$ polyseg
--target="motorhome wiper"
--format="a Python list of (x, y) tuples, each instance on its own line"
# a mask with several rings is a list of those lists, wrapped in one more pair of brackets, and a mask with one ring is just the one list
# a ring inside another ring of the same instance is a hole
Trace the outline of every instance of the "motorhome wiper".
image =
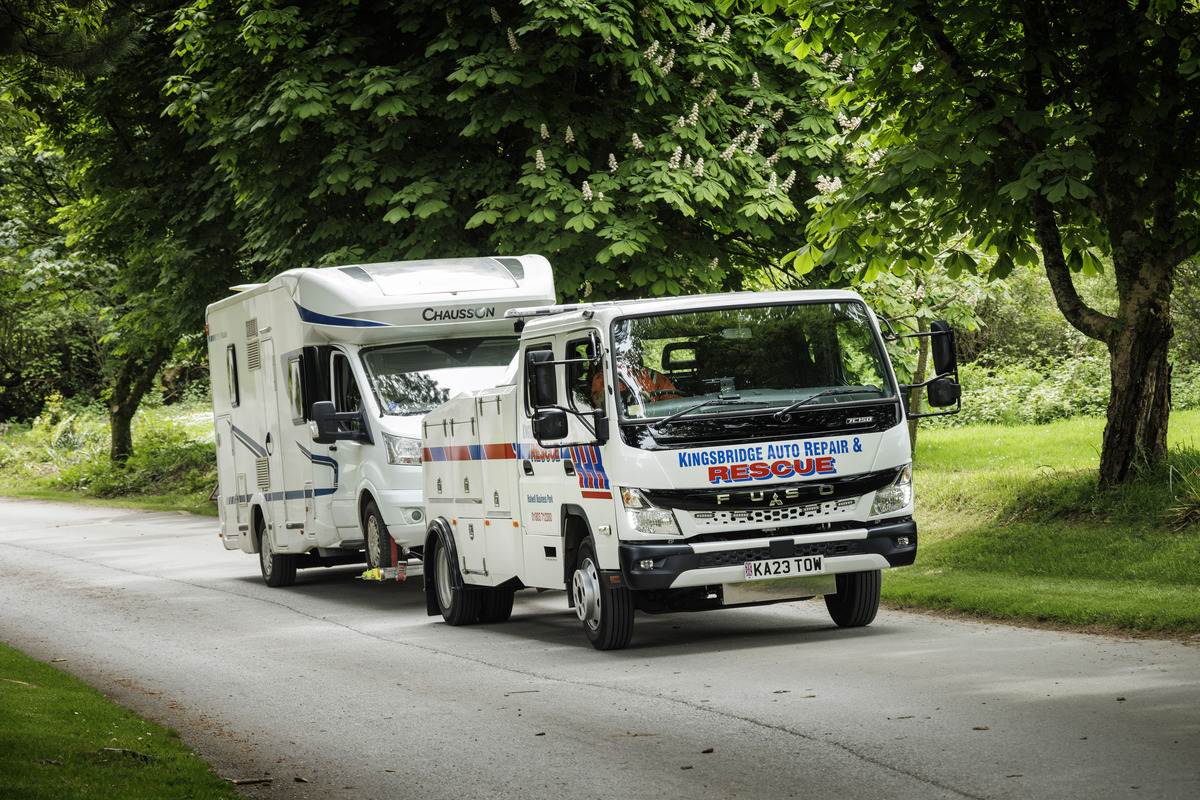
[(879, 393), (879, 388), (872, 386), (859, 386), (855, 387), (837, 387), (821, 391), (794, 403), (774, 415), (775, 419), (786, 422), (791, 412), (821, 397), (834, 395), (855, 394), (866, 392), (872, 392)]
[(651, 427), (657, 429), (699, 409), (716, 405), (724, 406), (741, 405), (767, 405), (769, 401), (713, 398), (696, 404), (655, 422)]

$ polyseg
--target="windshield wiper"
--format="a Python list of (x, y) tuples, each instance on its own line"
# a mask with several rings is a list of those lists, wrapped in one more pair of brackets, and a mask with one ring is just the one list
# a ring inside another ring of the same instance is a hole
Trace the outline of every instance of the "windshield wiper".
[(859, 386), (857, 387), (837, 387), (818, 392), (802, 400), (796, 402), (774, 414), (775, 419), (786, 422), (792, 412), (801, 407), (821, 397), (836, 395), (857, 394), (867, 392), (881, 393), (879, 389), (873, 386)]
[(769, 401), (757, 400), (725, 399), (724, 398), (712, 398), (689, 407), (653, 423), (651, 427), (657, 429), (684, 416), (702, 408), (716, 405), (723, 406), (746, 405), (767, 405)]

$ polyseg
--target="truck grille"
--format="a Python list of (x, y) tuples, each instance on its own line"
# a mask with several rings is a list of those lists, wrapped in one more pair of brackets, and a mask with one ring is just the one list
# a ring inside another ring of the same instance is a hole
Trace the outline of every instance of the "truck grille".
[[(700, 555), (699, 568), (739, 566), (749, 561), (765, 560), (772, 558), (769, 547), (757, 547), (705, 553)], [(811, 543), (796, 543), (794, 556), (800, 557), (818, 555), (828, 557), (858, 554), (865, 552), (864, 543), (860, 540)]]
[(701, 511), (690, 512), (697, 528), (704, 528), (736, 525), (740, 526), (749, 524), (767, 526), (812, 519), (825, 519), (847, 515), (854, 511), (858, 498), (848, 498), (798, 506), (771, 508), (758, 508), (735, 510)]

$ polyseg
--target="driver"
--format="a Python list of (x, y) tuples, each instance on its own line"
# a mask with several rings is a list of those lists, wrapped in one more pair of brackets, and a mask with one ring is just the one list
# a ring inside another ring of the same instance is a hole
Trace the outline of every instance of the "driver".
[[(643, 363), (640, 353), (635, 351), (618, 361), (618, 373), (620, 380), (620, 391), (633, 393), (635, 397), (632, 405), (655, 402), (665, 399), (677, 399), (682, 397), (673, 383), (667, 376), (650, 368)], [(594, 406), (600, 408), (604, 395), (604, 378), (602, 373), (597, 373), (593, 379), (591, 391)]]

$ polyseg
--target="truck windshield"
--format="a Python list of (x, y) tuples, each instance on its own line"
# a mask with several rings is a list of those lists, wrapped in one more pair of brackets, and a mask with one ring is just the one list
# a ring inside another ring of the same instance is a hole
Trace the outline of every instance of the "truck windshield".
[(493, 386), (500, 382), (516, 353), (518, 341), (515, 337), (495, 337), (414, 342), (376, 347), (362, 353), (362, 359), (373, 391), (384, 414), (396, 416), (423, 415), (460, 392)]
[(690, 312), (623, 319), (615, 323), (613, 337), (615, 363), (620, 381), (618, 406), (623, 419), (657, 420), (662, 426), (692, 416), (727, 413), (774, 413), (782, 416), (833, 403), (873, 401), (895, 397), (896, 392), (879, 339), (875, 336), (865, 306), (854, 302), (779, 305)]

